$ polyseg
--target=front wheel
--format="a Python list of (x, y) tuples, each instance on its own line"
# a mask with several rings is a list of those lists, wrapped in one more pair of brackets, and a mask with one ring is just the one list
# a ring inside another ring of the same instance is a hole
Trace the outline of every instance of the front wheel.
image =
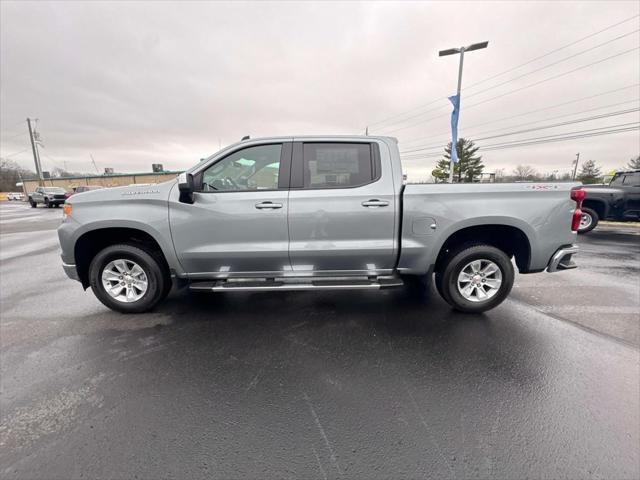
[(170, 279), (163, 268), (158, 257), (151, 252), (136, 245), (126, 244), (120, 244), (107, 247), (98, 253), (91, 262), (89, 269), (89, 277), (91, 288), (98, 299), (105, 305), (113, 310), (125, 313), (139, 313), (149, 311), (165, 298)]
[(439, 293), (451, 306), (460, 311), (470, 313), (480, 313), (491, 309), (497, 306), (507, 297), (513, 285), (515, 273), (510, 258), (502, 251), (490, 245), (475, 245), (459, 251), (453, 254), (443, 267), (442, 271), (436, 274), (436, 282)]
[(599, 221), (599, 216), (596, 211), (585, 207), (581, 208), (582, 213), (577, 233), (582, 234), (587, 233), (594, 229), (597, 225)]

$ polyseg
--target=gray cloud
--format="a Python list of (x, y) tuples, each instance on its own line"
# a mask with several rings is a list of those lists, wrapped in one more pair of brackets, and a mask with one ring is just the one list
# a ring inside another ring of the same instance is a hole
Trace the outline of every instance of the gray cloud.
[[(440, 115), (437, 119), (391, 133), (403, 141), (425, 137), (409, 145), (446, 143), (450, 108), (445, 97), (455, 92), (457, 66), (455, 57), (437, 58), (438, 49), (486, 39), (490, 48), (468, 54), (465, 61), (464, 85), (469, 85), (638, 13), (640, 8), (635, 2), (514, 2), (336, 3), (106, 2), (5, 2), (1, 4), (0, 56), (2, 156), (28, 147), (28, 136), (14, 136), (27, 126), (15, 124), (28, 116), (39, 117), (38, 125), (46, 146), (43, 159), (48, 168), (66, 161), (71, 169), (91, 171), (90, 153), (101, 166), (111, 166), (121, 171), (146, 170), (157, 161), (172, 169), (182, 169), (246, 134), (262, 135), (336, 133), (362, 133), (366, 125), (439, 98), (426, 109), (439, 108), (413, 121)], [(637, 51), (473, 108), (472, 103), (584, 65), (640, 44), (638, 33), (467, 100), (463, 92), (461, 135), (473, 138), (474, 132), (501, 128), (637, 98), (640, 89), (635, 88), (553, 110), (471, 130), (472, 125), (640, 82), (640, 68)], [(489, 168), (510, 168), (519, 163), (531, 164), (540, 170), (568, 169), (576, 151), (608, 168), (620, 166), (640, 150), (638, 131), (627, 133), (483, 154)], [(491, 82), (495, 84), (639, 28), (638, 18)], [(507, 138), (511, 140), (637, 121), (638, 113)], [(428, 176), (436, 159), (415, 159), (404, 163), (412, 179)], [(381, 135), (411, 122), (370, 129)], [(30, 167), (28, 152), (11, 157)]]

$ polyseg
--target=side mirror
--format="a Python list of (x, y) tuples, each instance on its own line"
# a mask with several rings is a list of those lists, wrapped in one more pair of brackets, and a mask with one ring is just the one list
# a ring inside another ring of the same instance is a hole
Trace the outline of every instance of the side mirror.
[(178, 186), (180, 194), (179, 201), (183, 203), (194, 204), (194, 198), (193, 194), (195, 190), (194, 178), (192, 174), (188, 173), (181, 173), (178, 177)]

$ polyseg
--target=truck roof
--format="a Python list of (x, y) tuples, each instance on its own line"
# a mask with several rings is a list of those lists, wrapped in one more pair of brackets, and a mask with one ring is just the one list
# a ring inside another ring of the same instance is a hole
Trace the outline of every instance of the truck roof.
[(314, 139), (323, 140), (332, 139), (369, 140), (373, 139), (388, 140), (398, 143), (397, 137), (387, 136), (365, 135), (337, 135), (329, 134), (327, 135), (291, 135), (283, 136), (257, 137), (253, 138), (246, 136), (238, 143), (260, 141), (284, 141), (293, 139)]

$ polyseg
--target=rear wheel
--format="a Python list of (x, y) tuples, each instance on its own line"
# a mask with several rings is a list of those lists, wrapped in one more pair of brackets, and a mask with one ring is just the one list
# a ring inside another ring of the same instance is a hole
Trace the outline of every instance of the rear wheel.
[(149, 311), (159, 303), (166, 295), (170, 286), (170, 280), (158, 258), (154, 253), (140, 246), (127, 244), (120, 244), (107, 247), (98, 253), (91, 262), (89, 269), (89, 277), (91, 288), (98, 299), (105, 305), (114, 310), (125, 313), (139, 313)]
[(456, 309), (463, 312), (474, 313), (484, 312), (497, 306), (506, 298), (512, 288), (514, 279), (514, 270), (510, 258), (502, 251), (490, 245), (475, 245), (461, 250), (451, 255), (441, 271), (436, 274), (436, 286), (443, 299)]
[(577, 232), (581, 234), (586, 233), (594, 229), (597, 225), (599, 221), (599, 217), (596, 211), (589, 208), (581, 207), (582, 214), (579, 226)]
[(34, 208), (38, 207), (37, 206), (37, 204), (33, 199), (29, 198), (29, 202), (31, 207)]

